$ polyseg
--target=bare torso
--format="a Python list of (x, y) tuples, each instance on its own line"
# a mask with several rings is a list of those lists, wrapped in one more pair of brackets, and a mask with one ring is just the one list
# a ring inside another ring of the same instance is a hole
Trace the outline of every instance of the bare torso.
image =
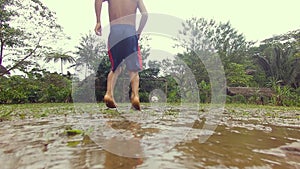
[(136, 14), (138, 6), (138, 0), (108, 0), (109, 6), (108, 5), (109, 11), (109, 18), (111, 25), (116, 24), (124, 24), (135, 25), (136, 23)]

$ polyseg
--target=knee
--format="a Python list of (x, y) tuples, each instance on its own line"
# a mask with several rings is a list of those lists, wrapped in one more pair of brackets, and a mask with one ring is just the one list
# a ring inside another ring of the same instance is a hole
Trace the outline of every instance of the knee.
[(139, 80), (139, 76), (138, 72), (130, 72), (129, 75), (130, 73), (130, 78), (135, 80)]

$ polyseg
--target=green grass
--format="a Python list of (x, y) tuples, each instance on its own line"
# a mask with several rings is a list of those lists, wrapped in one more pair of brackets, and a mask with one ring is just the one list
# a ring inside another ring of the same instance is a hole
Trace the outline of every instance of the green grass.
[[(45, 118), (51, 116), (67, 116), (76, 114), (89, 113), (101, 113), (113, 116), (117, 116), (118, 114), (117, 110), (106, 109), (105, 105), (101, 103), (102, 104), (76, 103), (77, 104), (69, 103), (46, 103), (44, 104), (4, 104), (0, 105), (0, 121), (4, 121), (37, 118)], [(271, 117), (277, 117), (284, 118), (288, 115), (296, 119), (300, 119), (300, 107), (285, 107), (265, 105), (238, 104), (237, 104), (226, 104), (225, 107), (226, 111), (233, 115), (244, 116), (249, 116), (253, 115)], [(180, 106), (180, 104), (177, 103), (173, 104), (167, 104), (167, 106), (171, 108), (165, 113), (172, 115), (176, 114), (176, 107)], [(201, 113), (209, 110), (210, 104), (200, 104), (199, 109), (199, 113)], [(141, 104), (146, 107), (150, 105), (146, 103)], [(193, 105), (184, 105), (187, 107), (193, 107)], [(75, 109), (74, 104), (76, 107)]]
[(274, 110), (287, 111), (292, 110), (290, 111), (296, 110), (300, 111), (300, 107), (296, 107), (292, 106), (290, 107), (280, 106), (264, 105), (248, 104), (227, 104), (226, 103), (225, 108), (233, 109), (236, 108), (253, 109), (257, 109)]
[(273, 118), (288, 119), (292, 119), (299, 120), (300, 112), (300, 107), (289, 107), (279, 106), (261, 105), (241, 104), (226, 104), (225, 108), (230, 115), (241, 117), (258, 117)]
[(2, 122), (4, 120), (25, 119), (32, 118), (40, 118), (47, 117), (53, 115), (63, 115), (74, 114), (75, 110), (73, 104), (55, 103), (47, 103), (45, 104), (16, 104), (0, 105), (0, 121), (2, 118)]

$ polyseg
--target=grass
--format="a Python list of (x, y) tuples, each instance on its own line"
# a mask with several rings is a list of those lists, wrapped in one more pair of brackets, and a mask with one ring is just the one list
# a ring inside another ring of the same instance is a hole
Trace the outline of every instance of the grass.
[(47, 117), (53, 115), (61, 115), (74, 114), (75, 110), (73, 104), (55, 103), (48, 103), (44, 104), (16, 104), (0, 105), (0, 120), (4, 121), (5, 120), (25, 119), (36, 118), (40, 118)]
[(298, 123), (297, 120), (300, 120), (300, 107), (288, 107), (280, 106), (262, 105), (258, 105), (238, 104), (226, 104), (225, 108), (228, 113), (236, 117), (252, 117), (261, 118), (276, 119), (280, 119), (284, 120), (285, 119), (289, 119), (297, 123)]
[(291, 107), (280, 106), (264, 105), (248, 104), (227, 104), (226, 103), (225, 108), (230, 109), (238, 108), (241, 109), (241, 108), (246, 109), (259, 109), (272, 110), (287, 111), (291, 111), (296, 110), (300, 111), (300, 107), (295, 107), (291, 106)]
[[(74, 104), (70, 103), (47, 103), (43, 104), (16, 104), (6, 105), (4, 104), (0, 105), (0, 121), (4, 121), (37, 118), (45, 118), (51, 116), (67, 116), (76, 114), (89, 113), (101, 113), (110, 115), (114, 116), (119, 114), (116, 110), (106, 110), (105, 104), (90, 104), (78, 103)], [(225, 108), (227, 112), (233, 115), (244, 116), (254, 116), (252, 115), (261, 116), (282, 118), (286, 118), (286, 116), (290, 116), (296, 119), (300, 119), (300, 107), (285, 107), (265, 105), (236, 104), (226, 104)], [(172, 107), (164, 114), (176, 114), (176, 107), (180, 105), (178, 104), (167, 104), (168, 107)], [(210, 105), (208, 104), (200, 104), (199, 109), (199, 113), (207, 111)], [(144, 103), (142, 105), (147, 107), (150, 104)], [(194, 105), (187, 105), (192, 107)]]

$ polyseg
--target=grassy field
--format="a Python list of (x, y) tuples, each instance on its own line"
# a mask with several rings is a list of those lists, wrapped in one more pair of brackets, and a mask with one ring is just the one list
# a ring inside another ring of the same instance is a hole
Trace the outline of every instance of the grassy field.
[[(45, 118), (51, 116), (70, 116), (73, 114), (79, 114), (84, 112), (95, 113), (114, 113), (115, 111), (110, 110), (106, 110), (105, 105), (101, 103), (97, 104), (93, 104), (75, 103), (77, 104), (69, 103), (47, 103), (43, 104), (4, 104), (0, 105), (0, 121), (18, 120), (36, 118)], [(230, 115), (247, 117), (248, 116), (261, 116), (279, 118), (292, 118), (300, 120), (300, 107), (290, 107), (268, 106), (259, 105), (239, 104), (225, 104), (225, 113)], [(208, 111), (209, 104), (201, 104), (199, 108), (199, 113)], [(178, 107), (180, 104), (167, 104), (166, 107)], [(147, 111), (152, 111), (148, 109), (150, 105), (146, 103), (143, 103), (142, 106), (148, 108)], [(192, 109), (192, 105), (190, 105)]]

